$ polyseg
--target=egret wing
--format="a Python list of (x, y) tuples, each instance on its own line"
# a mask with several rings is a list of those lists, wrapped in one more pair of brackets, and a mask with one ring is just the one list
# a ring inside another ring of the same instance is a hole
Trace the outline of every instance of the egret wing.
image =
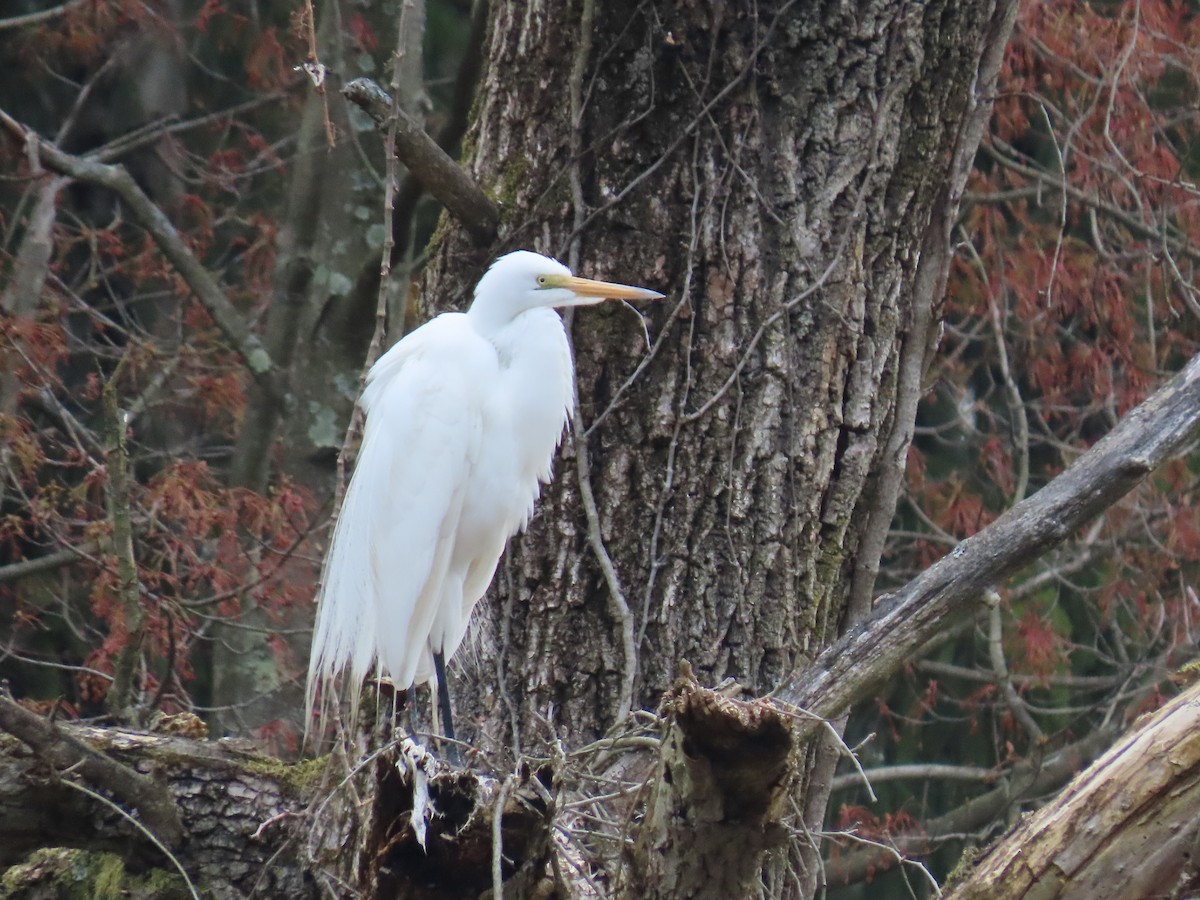
[(328, 685), (348, 669), (350, 687), (354, 692), (373, 668), (392, 678), (399, 690), (410, 686), (441, 594), (472, 463), (478, 457), (482, 426), (478, 388), (494, 353), (457, 315), (439, 317), (400, 342), (373, 367), (361, 402), (368, 413), (361, 450), (335, 529), (325, 568), (310, 663), (309, 707), (318, 684)]

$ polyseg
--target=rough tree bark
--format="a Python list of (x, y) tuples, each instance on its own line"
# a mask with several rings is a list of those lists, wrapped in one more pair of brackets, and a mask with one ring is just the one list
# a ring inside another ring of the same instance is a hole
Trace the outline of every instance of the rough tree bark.
[(581, 412), (529, 533), (512, 546), (492, 593), (489, 663), (472, 668), (473, 708), (486, 732), (519, 749), (557, 734), (574, 740), (600, 734), (632, 705), (654, 705), (684, 657), (709, 684), (732, 676), (760, 694), (835, 638), (843, 621), (867, 611), (882, 538), (891, 516), (949, 257), (949, 226), (991, 101), (988, 93), (1011, 22), (1013, 3), (785, 2), (732, 7), (723, 3), (494, 6), (484, 76), (467, 145), (469, 171), (502, 205), (501, 242), (482, 251), (453, 233), (439, 243), (422, 291), (434, 306), (459, 306), (484, 263), (503, 249), (526, 245), (567, 258), (589, 274), (667, 289), (670, 297), (647, 315), (655, 346), (647, 351), (638, 316), (620, 307), (581, 311), (573, 325)]
[[(485, 262), (502, 250), (525, 246), (553, 254), (589, 275), (667, 290), (663, 305), (646, 313), (654, 347), (647, 348), (637, 315), (618, 307), (581, 311), (573, 320), (580, 411), (531, 530), (513, 542), (493, 587), (477, 665), (466, 665), (467, 689), (457, 694), (478, 742), (527, 750), (561, 737), (569, 745), (592, 740), (634, 708), (653, 706), (684, 658), (704, 684), (735, 678), (752, 694), (763, 694), (868, 612), (883, 542), (892, 517), (950, 258), (950, 225), (992, 101), (990, 94), (1015, 12), (1015, 2), (783, 2), (762, 4), (497, 4), (491, 19), (485, 70), (467, 143), (467, 167), (501, 205), (500, 241), (483, 250), (453, 233), (436, 247), (422, 293), (435, 308), (458, 305)], [(794, 761), (806, 824), (821, 826), (834, 759), (830, 744)], [(809, 857), (791, 864), (804, 870), (811, 892), (818, 867)]]

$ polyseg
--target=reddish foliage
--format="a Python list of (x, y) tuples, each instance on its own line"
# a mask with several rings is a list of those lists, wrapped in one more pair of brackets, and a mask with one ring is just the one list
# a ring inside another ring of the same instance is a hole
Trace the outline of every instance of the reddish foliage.
[(351, 15), (347, 23), (347, 31), (361, 52), (372, 52), (378, 47), (378, 40), (370, 25), (362, 14), (356, 12)]
[[(919, 820), (906, 811), (902, 810), (879, 816), (870, 809), (860, 805), (848, 805), (842, 804), (836, 819), (836, 827), (838, 831), (855, 835), (859, 840), (850, 845), (855, 848), (861, 847), (863, 842), (877, 846), (878, 852), (871, 865), (867, 880), (869, 884), (877, 873), (887, 870), (896, 864), (895, 854), (888, 849), (898, 837), (923, 836), (924, 831)], [(842, 842), (837, 842), (833, 853), (835, 859), (844, 849)]]
[[(946, 325), (906, 469), (911, 502), (900, 509), (884, 576), (899, 584), (1055, 476), (1200, 349), (1200, 301), (1192, 278), (1200, 253), (1200, 128), (1200, 14), (1193, 5), (1161, 0), (1096, 4), (1052, 0), (1023, 3), (1003, 67), (991, 127), (978, 156), (956, 237), (959, 243), (942, 311)], [(1034, 756), (1079, 736), (1115, 708), (1128, 717), (1162, 703), (1160, 679), (1176, 660), (1190, 659), (1200, 632), (1200, 604), (1193, 586), (1200, 575), (1200, 505), (1197, 501), (1197, 462), (1192, 458), (1173, 461), (1072, 542), (1008, 584), (1000, 584), (1004, 661), (1017, 697), (1045, 735), (1030, 734), (996, 680), (986, 618), (959, 641), (939, 649), (937, 679), (915, 667), (905, 683), (861, 713), (869, 730), (890, 732), (897, 761), (919, 759), (928, 747), (970, 747), (988, 766)], [(892, 714), (894, 708), (917, 712), (908, 722)]]
[(203, 33), (207, 31), (211, 20), (215, 17), (227, 14), (221, 0), (205, 0), (200, 10), (196, 14), (193, 20), (193, 27), (199, 32)]
[(1054, 673), (1062, 670), (1066, 661), (1067, 651), (1063, 638), (1055, 630), (1035, 609), (1029, 609), (1021, 618), (1017, 625), (1017, 634), (1019, 639), (1016, 643), (1015, 652), (1011, 654), (1020, 665), (1022, 671), (1035, 675), (1044, 680)]
[(246, 58), (245, 69), (249, 83), (253, 88), (261, 90), (277, 90), (285, 84), (290, 75), (290, 68), (285, 61), (285, 53), (274, 28), (268, 28), (262, 33)]
[[(110, 423), (101, 399), (107, 385), (130, 417), (126, 431), (130, 460), (129, 506), (144, 632), (136, 686), (143, 703), (178, 709), (190, 705), (197, 656), (208, 652), (213, 623), (249, 598), (271, 618), (311, 598), (316, 552), (298, 555), (316, 512), (310, 493), (277, 474), (264, 494), (228, 487), (227, 461), (240, 427), (249, 379), (243, 364), (157, 244), (110, 192), (78, 181), (60, 192), (45, 286), (32, 317), (0, 316), (0, 360), (21, 389), (12, 414), (0, 411), (0, 444), (5, 448), (0, 503), (0, 567), (74, 548), (79, 556), (44, 576), (0, 584), (0, 664), (19, 692), (64, 692), (85, 715), (97, 713), (129, 628), (117, 589), (117, 561), (112, 544)], [(168, 115), (182, 127), (115, 156), (160, 207), (184, 241), (256, 328), (272, 295), (279, 224), (275, 217), (295, 122), (274, 103), (246, 104), (294, 80), (286, 48), (267, 9), (253, 22), (221, 0), (204, 0), (193, 19), (176, 23), (165, 6), (132, 0), (89, 0), (44, 23), (29, 40), (3, 42), (0, 52), (52, 76), (57, 86), (36, 95), (38, 129), (51, 136), (73, 110), (72, 83), (91, 91), (63, 145), (80, 154), (139, 133), (142, 126)], [(9, 181), (0, 213), (7, 228), (2, 269), (9, 272), (29, 217), (28, 185)], [(0, 151), (13, 172), (29, 170), (25, 148), (4, 139)], [(54, 682), (22, 679), (44, 662), (74, 674)], [(274, 646), (277, 663), (292, 675), (301, 664), (282, 645)], [(147, 107), (126, 114), (146, 95)], [(161, 53), (157, 69), (145, 60)]]

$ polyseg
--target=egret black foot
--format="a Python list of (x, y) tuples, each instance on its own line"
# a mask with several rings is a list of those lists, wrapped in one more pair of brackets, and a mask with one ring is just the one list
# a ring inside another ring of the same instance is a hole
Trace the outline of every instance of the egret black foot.
[(455, 738), (452, 716), (452, 710), (444, 656), (443, 652), (437, 651), (433, 653), (437, 686), (437, 696), (435, 700), (440, 714), (442, 735), (446, 739), (444, 743), (444, 754), (447, 761), (452, 765), (457, 767), (462, 765), (462, 759)]

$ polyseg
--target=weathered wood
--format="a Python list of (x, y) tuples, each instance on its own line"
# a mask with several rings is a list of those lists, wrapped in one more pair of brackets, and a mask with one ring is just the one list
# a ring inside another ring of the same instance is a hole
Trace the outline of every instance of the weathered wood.
[[(63, 724), (54, 729), (42, 718), (21, 709), (30, 720), (14, 728), (35, 746), (0, 733), (0, 868), (25, 862), (31, 853), (51, 847), (116, 854), (132, 874), (159, 871), (164, 878), (175, 878), (176, 867), (111, 805), (93, 799), (62, 783), (69, 778), (107, 797), (140, 820), (167, 845), (205, 897), (236, 899), (251, 897), (365, 897), (440, 900), (474, 898), (491, 889), (496, 873), (512, 897), (528, 896), (548, 880), (550, 770), (524, 767), (509, 781), (481, 773), (439, 768), (429, 781), (430, 813), (424, 847), (412, 828), (413, 786), (397, 767), (397, 750), (393, 744), (350, 769), (342, 755), (289, 765), (246, 748), (240, 742), (199, 740), (177, 735)], [(85, 863), (79, 858), (58, 855), (22, 874), (24, 881), (65, 877)], [(498, 813), (502, 855), (497, 862), (493, 853)], [(38, 737), (49, 730), (56, 743)], [(8, 728), (12, 720), (0, 717), (0, 727)]]
[(974, 862), (942, 895), (947, 900), (1048, 900), (1195, 896), (1200, 887), (1200, 728), (1200, 687), (1198, 683), (1143, 720), (1088, 769), (1078, 775), (1056, 800), (1031, 815)]
[(795, 746), (788, 721), (767, 701), (744, 702), (698, 686), (687, 664), (659, 711), (665, 716), (663, 743), (633, 858), (632, 885), (636, 885), (636, 896), (647, 898), (723, 898), (752, 896), (760, 874), (760, 854), (783, 840), (784, 834), (779, 822), (787, 805)]
[[(903, 665), (931, 637), (977, 611), (984, 602), (986, 589), (1019, 571), (1075, 534), (1077, 530), (1126, 494), (1165, 461), (1183, 452), (1200, 435), (1200, 358), (1196, 357), (1062, 474), (955, 549), (900, 590), (881, 600), (878, 612), (824, 651), (813, 663), (794, 672), (773, 695), (779, 701), (832, 719), (872, 692)], [(817, 726), (808, 724), (801, 729), (813, 734)]]
[(4, 692), (0, 692), (0, 729), (18, 738), (47, 764), (58, 769), (76, 771), (102, 789), (111, 793), (120, 801), (138, 812), (163, 843), (169, 846), (177, 845), (182, 836), (182, 827), (178, 811), (162, 783), (116, 761), (94, 749), (75, 735), (18, 705)]

